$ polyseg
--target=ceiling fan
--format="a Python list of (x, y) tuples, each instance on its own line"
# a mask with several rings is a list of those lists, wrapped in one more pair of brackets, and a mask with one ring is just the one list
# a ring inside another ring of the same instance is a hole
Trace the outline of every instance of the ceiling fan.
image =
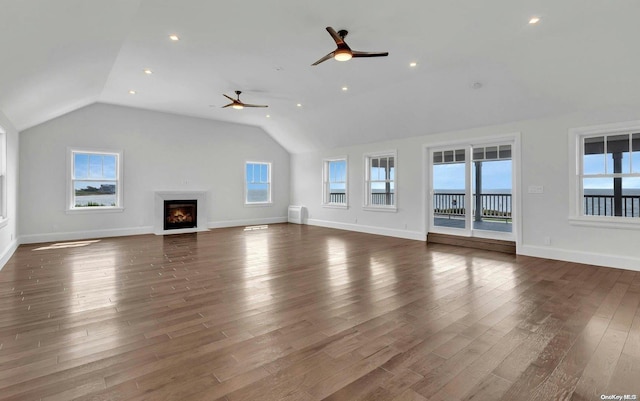
[(336, 32), (332, 27), (326, 27), (327, 30), (336, 43), (337, 49), (318, 60), (312, 66), (319, 64), (331, 58), (334, 58), (339, 61), (347, 61), (354, 57), (375, 57), (388, 56), (389, 52), (366, 52), (351, 50), (344, 40), (348, 33), (348, 30), (341, 30)]
[(268, 105), (258, 105), (245, 103), (240, 100), (240, 95), (242, 92), (238, 90), (235, 91), (235, 92), (237, 96), (237, 100), (225, 94), (222, 95), (232, 101), (232, 103), (230, 103), (224, 106), (221, 107), (223, 108), (230, 107), (230, 106), (235, 109), (242, 109), (245, 107), (268, 107)]

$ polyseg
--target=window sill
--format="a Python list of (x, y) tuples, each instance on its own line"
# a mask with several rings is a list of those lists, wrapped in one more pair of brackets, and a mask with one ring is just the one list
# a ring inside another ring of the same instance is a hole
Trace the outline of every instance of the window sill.
[(363, 210), (367, 211), (384, 212), (389, 212), (393, 213), (397, 212), (397, 207), (395, 206), (363, 206)]
[(634, 230), (640, 229), (640, 218), (634, 217), (629, 218), (619, 217), (573, 216), (568, 219), (571, 225), (579, 226), (620, 229), (629, 229)]
[(67, 209), (66, 212), (68, 214), (82, 214), (105, 213), (120, 213), (124, 211), (124, 207), (90, 207), (86, 208), (79, 208)]
[(348, 209), (348, 205), (346, 204), (333, 204), (327, 203), (329, 204), (322, 204), (322, 207), (326, 208), (341, 209)]
[(269, 207), (273, 206), (273, 203), (269, 202), (265, 203), (245, 203), (244, 206), (247, 207)]

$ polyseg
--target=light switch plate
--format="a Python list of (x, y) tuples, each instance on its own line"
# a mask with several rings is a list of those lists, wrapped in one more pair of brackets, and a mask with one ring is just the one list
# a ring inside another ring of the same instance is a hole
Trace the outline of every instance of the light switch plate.
[(528, 193), (533, 194), (542, 194), (544, 191), (543, 186), (539, 185), (530, 185), (528, 188)]

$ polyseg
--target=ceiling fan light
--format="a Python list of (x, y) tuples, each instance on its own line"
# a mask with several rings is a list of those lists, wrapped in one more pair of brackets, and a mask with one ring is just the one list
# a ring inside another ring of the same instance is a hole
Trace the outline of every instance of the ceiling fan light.
[(346, 49), (339, 49), (334, 52), (334, 56), (335, 60), (340, 61), (347, 61), (351, 59), (353, 55), (352, 56), (352, 52)]
[(244, 108), (244, 106), (240, 104), (233, 104), (232, 107), (234, 109), (240, 110)]

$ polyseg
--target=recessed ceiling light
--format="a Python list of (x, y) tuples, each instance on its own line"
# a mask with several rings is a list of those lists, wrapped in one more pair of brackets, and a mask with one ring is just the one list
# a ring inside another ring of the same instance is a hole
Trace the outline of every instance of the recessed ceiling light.
[(535, 17), (531, 17), (528, 23), (532, 25), (537, 24), (539, 21), (540, 23), (541, 18), (539, 17), (533, 16)]
[(174, 41), (178, 41), (181, 39), (175, 34), (171, 34), (173, 35), (169, 35), (170, 40)]
[(470, 85), (472, 89), (479, 89), (483, 87), (483, 84), (480, 82), (474, 82)]
[(132, 95), (135, 95), (137, 92), (134, 90), (129, 90), (128, 93)]
[(340, 89), (342, 89), (342, 91), (348, 91), (348, 87), (346, 86), (344, 86)]
[(302, 107), (302, 104), (298, 103), (297, 106), (298, 107)]
[(147, 68), (143, 70), (144, 73), (148, 75), (150, 75), (154, 72), (151, 69)]
[(266, 118), (270, 118), (271, 117), (268, 113), (266, 116)]
[(415, 67), (417, 66), (417, 62), (412, 62), (408, 65), (411, 67)]

